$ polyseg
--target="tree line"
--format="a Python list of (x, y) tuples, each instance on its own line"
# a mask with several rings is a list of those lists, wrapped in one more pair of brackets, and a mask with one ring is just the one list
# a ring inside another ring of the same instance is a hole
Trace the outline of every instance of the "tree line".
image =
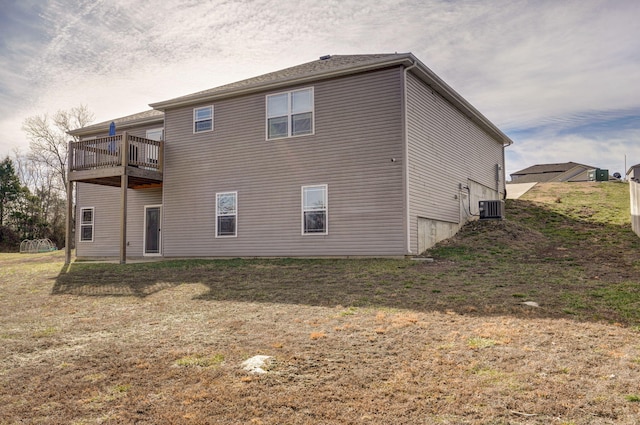
[(49, 238), (59, 248), (64, 247), (65, 238), (67, 182), (66, 175), (68, 156), (68, 142), (76, 139), (69, 135), (68, 131), (83, 127), (92, 122), (94, 118), (87, 106), (83, 105), (67, 110), (61, 110), (50, 116), (45, 114), (28, 117), (23, 123), (22, 128), (30, 142), (26, 154), (16, 149), (11, 156), (6, 156), (0, 163), (0, 251), (18, 251), (21, 240)]

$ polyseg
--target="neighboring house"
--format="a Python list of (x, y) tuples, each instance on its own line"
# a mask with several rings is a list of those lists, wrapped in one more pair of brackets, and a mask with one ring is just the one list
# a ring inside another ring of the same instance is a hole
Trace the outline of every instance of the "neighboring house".
[(504, 148), (513, 142), (478, 111), (411, 54), (325, 56), (316, 61), (193, 94), (152, 104), (154, 110), (115, 120), (116, 136), (108, 136), (110, 121), (70, 132), (82, 140), (71, 144), (69, 181), (77, 185), (75, 236), (77, 258), (119, 257), (122, 263), (127, 257), (346, 256), (402, 256), (419, 254), (439, 240), (450, 237), (478, 211), (478, 200), (503, 200), (505, 190)]
[(627, 180), (632, 180), (638, 182), (640, 182), (640, 164), (637, 164), (632, 166), (627, 170), (627, 175), (626, 173)]
[(567, 163), (546, 164), (535, 165), (516, 172), (511, 174), (511, 183), (517, 183), (546, 182), (574, 182), (591, 181), (589, 173), (597, 169), (597, 167), (571, 162), (565, 162)]

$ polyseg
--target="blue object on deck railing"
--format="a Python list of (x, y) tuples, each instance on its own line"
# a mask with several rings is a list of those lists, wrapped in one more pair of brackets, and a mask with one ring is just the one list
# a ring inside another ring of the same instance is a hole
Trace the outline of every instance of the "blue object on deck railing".
[[(116, 127), (115, 122), (111, 121), (109, 128), (109, 136), (115, 136), (116, 134)], [(113, 141), (111, 141), (108, 146), (108, 149), (109, 153), (115, 153), (116, 151), (116, 143)]]

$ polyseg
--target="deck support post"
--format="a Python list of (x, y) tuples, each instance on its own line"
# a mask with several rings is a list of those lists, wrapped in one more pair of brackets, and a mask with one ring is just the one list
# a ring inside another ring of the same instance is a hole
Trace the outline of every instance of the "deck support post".
[(121, 176), (121, 199), (120, 222), (120, 264), (126, 264), (126, 254), (127, 238), (126, 234), (127, 214), (127, 202), (128, 180), (128, 176), (126, 171), (129, 157), (129, 144), (127, 132), (124, 132), (122, 136), (121, 151), (121, 164), (124, 170), (123, 174)]
[(69, 265), (71, 261), (71, 255), (73, 239), (72, 235), (73, 219), (73, 188), (74, 182), (68, 179), (67, 184), (66, 218), (65, 239), (65, 265)]
[(72, 148), (72, 141), (68, 141), (68, 156), (67, 173), (66, 177), (67, 181), (66, 217), (65, 232), (65, 265), (69, 265), (71, 261), (72, 238), (73, 208), (73, 181), (70, 180), (70, 171), (72, 168), (73, 155)]

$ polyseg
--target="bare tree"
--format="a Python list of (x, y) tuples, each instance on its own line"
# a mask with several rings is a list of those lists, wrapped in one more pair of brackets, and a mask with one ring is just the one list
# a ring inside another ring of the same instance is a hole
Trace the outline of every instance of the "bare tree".
[[(44, 222), (47, 226), (40, 237), (47, 237), (59, 244), (64, 242), (65, 210), (65, 193), (56, 188), (57, 175), (54, 170), (35, 162), (31, 153), (25, 154), (14, 148), (14, 157), (15, 171), (17, 176), (28, 192), (29, 196), (24, 196), (22, 208), (16, 216), (16, 223), (20, 224), (20, 232), (28, 228), (27, 223), (31, 221), (39, 223)], [(37, 211), (37, 215), (28, 216)]]
[(53, 176), (50, 189), (64, 193), (63, 197), (66, 197), (66, 166), (68, 159), (68, 140), (75, 139), (66, 132), (85, 126), (95, 118), (86, 105), (81, 105), (70, 110), (59, 110), (50, 118), (47, 114), (28, 117), (24, 122), (22, 127), (30, 141), (30, 150), (28, 156), (31, 161), (37, 165), (37, 173), (46, 174), (45, 169), (50, 170)]
[(24, 153), (17, 148), (13, 148), (13, 160), (15, 167), (15, 171), (21, 183), (32, 191), (41, 186), (41, 182), (47, 179), (43, 179), (43, 173), (46, 171), (51, 174), (48, 170), (41, 169), (31, 160), (29, 155)]

